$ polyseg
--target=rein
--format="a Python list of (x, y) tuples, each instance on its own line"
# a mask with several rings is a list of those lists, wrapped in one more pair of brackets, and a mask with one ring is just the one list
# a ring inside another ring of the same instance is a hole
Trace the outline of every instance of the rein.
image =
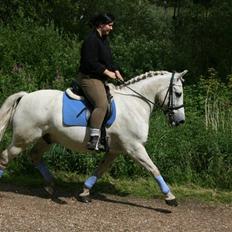
[(158, 105), (154, 102), (153, 102), (138, 92), (131, 88), (125, 85), (125, 87), (129, 89), (133, 92), (137, 94), (137, 95), (141, 97), (142, 100), (143, 98), (143, 100), (148, 102), (154, 105), (154, 106)]
[[(175, 72), (173, 72), (172, 75), (169, 86), (164, 99), (161, 105), (161, 109), (163, 107), (165, 102), (167, 98), (167, 96), (169, 96), (168, 101), (168, 107), (167, 111), (168, 113), (172, 113), (173, 110), (177, 110), (184, 107), (184, 104), (183, 104), (179, 106), (175, 106), (174, 108), (173, 97), (173, 83)], [(135, 93), (143, 99), (143, 100), (152, 104), (155, 106), (157, 106), (157, 103), (153, 102), (138, 92), (131, 88), (126, 85), (124, 86), (129, 89), (133, 92)]]

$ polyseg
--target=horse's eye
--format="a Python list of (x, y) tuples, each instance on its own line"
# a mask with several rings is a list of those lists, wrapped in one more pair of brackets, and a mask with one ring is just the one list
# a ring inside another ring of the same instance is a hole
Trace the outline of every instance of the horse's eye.
[(181, 97), (182, 93), (180, 92), (175, 92), (176, 97), (179, 97), (177, 98)]

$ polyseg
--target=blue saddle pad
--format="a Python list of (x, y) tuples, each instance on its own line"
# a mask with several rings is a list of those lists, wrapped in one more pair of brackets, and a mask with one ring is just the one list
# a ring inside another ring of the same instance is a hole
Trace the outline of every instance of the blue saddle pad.
[[(63, 98), (63, 113), (62, 111), (63, 117), (63, 124), (66, 126), (82, 126), (86, 127), (87, 126), (90, 113), (90, 109), (89, 111), (88, 106), (86, 100), (78, 100), (70, 98), (64, 91)], [(106, 126), (108, 127), (112, 125), (115, 120), (116, 116), (116, 108), (114, 100), (112, 100), (111, 103), (111, 113), (108, 119), (107, 118)]]

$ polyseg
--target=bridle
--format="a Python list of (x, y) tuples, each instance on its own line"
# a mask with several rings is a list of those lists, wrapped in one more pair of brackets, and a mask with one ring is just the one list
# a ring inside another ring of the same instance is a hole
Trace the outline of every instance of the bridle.
[(163, 106), (168, 96), (168, 101), (166, 113), (169, 113), (167, 114), (172, 115), (174, 110), (177, 110), (184, 107), (184, 104), (183, 104), (179, 106), (174, 106), (174, 99), (173, 88), (174, 84), (173, 84), (175, 73), (176, 72), (173, 72), (171, 77), (169, 86), (164, 99), (161, 105), (161, 108), (163, 108)]
[[(179, 106), (174, 106), (174, 99), (173, 88), (174, 84), (173, 84), (175, 73), (174, 71), (170, 80), (169, 86), (166, 93), (165, 97), (161, 105), (161, 108), (163, 108), (165, 102), (168, 96), (168, 101), (167, 108), (168, 109), (164, 110), (165, 114), (169, 114), (167, 115), (171, 116), (175, 113), (173, 111), (184, 107), (184, 104), (183, 104)], [(139, 96), (145, 101), (150, 103), (155, 106), (157, 106), (157, 103), (153, 102), (141, 94), (131, 88), (126, 85), (124, 86), (129, 89), (133, 92), (137, 94)]]

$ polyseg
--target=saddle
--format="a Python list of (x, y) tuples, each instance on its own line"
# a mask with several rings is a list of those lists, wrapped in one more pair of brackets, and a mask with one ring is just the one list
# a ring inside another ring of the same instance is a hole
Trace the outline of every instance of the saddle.
[[(79, 96), (83, 98), (85, 98), (84, 92), (82, 90), (78, 84), (78, 82), (77, 81), (73, 81), (71, 85), (71, 88), (67, 90), (70, 95), (74, 97), (71, 93), (73, 93), (75, 95)], [(107, 123), (105, 122), (107, 119), (108, 118), (109, 118), (112, 112), (111, 101), (113, 98), (113, 96), (111, 95), (109, 86), (106, 84), (104, 84), (107, 96), (108, 103), (107, 110), (107, 111), (103, 124)], [(90, 104), (86, 98), (86, 102), (87, 101), (90, 108), (92, 108), (91, 103)]]
[[(70, 89), (69, 87), (65, 92), (63, 98), (63, 124), (67, 126), (85, 126), (87, 127), (89, 123), (89, 118), (91, 114), (92, 108), (92, 106), (84, 96), (84, 94), (80, 87), (78, 86), (77, 82), (73, 82)], [(109, 86), (105, 85), (107, 95), (108, 103), (107, 112), (102, 125), (101, 132), (100, 144), (99, 149), (106, 152), (109, 150), (108, 142), (108, 138), (106, 134), (106, 127), (107, 127), (111, 126), (114, 121), (116, 117), (116, 109), (113, 97), (110, 92)]]

